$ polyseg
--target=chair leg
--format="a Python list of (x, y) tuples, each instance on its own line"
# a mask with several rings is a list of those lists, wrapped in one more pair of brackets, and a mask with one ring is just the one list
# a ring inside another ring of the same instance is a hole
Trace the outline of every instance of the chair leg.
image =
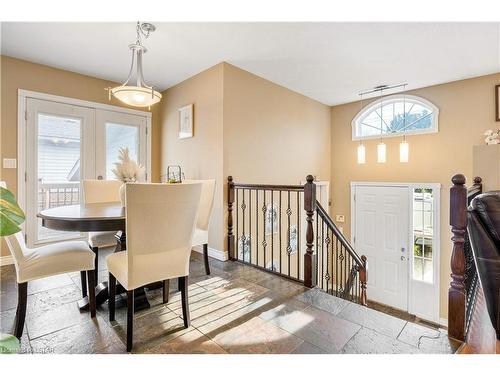
[(170, 284), (169, 280), (164, 280), (163, 283), (163, 303), (168, 303), (169, 299), (169, 284)]
[(27, 282), (23, 283), (18, 283), (18, 302), (15, 319), (14, 334), (18, 339), (21, 339), (23, 332), (26, 314), (27, 298), (27, 293), (28, 283)]
[(134, 305), (134, 290), (130, 290), (132, 291), (127, 291), (127, 352), (131, 352), (133, 345), (133, 327)]
[(189, 312), (188, 295), (188, 276), (183, 276), (185, 277), (179, 277), (178, 279), (179, 285), (179, 287), (181, 291), (181, 296), (182, 306), (184, 325), (187, 329), (190, 325), (190, 316)]
[(91, 247), (92, 250), (95, 254), (95, 276), (96, 284), (98, 281), (98, 269), (99, 271), (98, 264), (98, 253), (99, 248), (97, 247)]
[(89, 270), (88, 272), (87, 270), (88, 286), (88, 294), (89, 306), (91, 317), (93, 319), (96, 315), (96, 298), (95, 294), (96, 282), (96, 276), (94, 270)]
[(87, 295), (87, 282), (86, 271), (81, 271), (81, 280), (82, 296), (84, 299)]
[(108, 300), (109, 318), (110, 322), (115, 320), (115, 310), (116, 288), (116, 278), (110, 273), (109, 272), (108, 290), (109, 296)]
[(209, 275), (210, 275), (209, 257), (208, 256), (208, 244), (204, 244), (203, 247), (204, 262), (205, 266), (206, 274)]

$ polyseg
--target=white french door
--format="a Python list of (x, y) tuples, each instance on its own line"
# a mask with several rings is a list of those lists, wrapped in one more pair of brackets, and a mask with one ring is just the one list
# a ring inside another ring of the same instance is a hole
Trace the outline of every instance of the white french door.
[(101, 179), (114, 179), (115, 177), (111, 171), (114, 167), (114, 163), (118, 161), (118, 155), (119, 149), (124, 147), (128, 148), (131, 158), (144, 166), (147, 164), (147, 122), (145, 117), (141, 116), (111, 111), (98, 109), (96, 111), (96, 178)]
[(22, 198), (20, 202), (26, 212), (25, 235), (29, 246), (84, 237), (84, 234), (50, 230), (41, 226), (41, 220), (36, 218), (37, 213), (45, 209), (67, 205), (79, 204), (82, 200), (81, 181), (85, 179), (111, 179), (115, 178), (111, 171), (114, 163), (118, 160), (118, 150), (122, 147), (128, 147), (131, 157), (146, 167), (149, 172), (150, 156), (147, 127), (151, 124), (148, 112), (141, 115), (139, 111), (124, 110), (122, 113), (118, 107), (100, 108), (92, 108), (90, 102), (81, 103), (86, 105), (70, 104), (59, 101), (26, 97), (24, 104), (26, 112), (24, 125), (20, 120), (20, 137), (26, 139), (20, 150), (20, 172), (25, 171), (24, 186), (20, 184), (19, 194)]
[(40, 219), (36, 218), (36, 214), (42, 210), (65, 205), (78, 204), (82, 198), (81, 180), (94, 177), (94, 109), (36, 99), (29, 99), (26, 106), (27, 114), (26, 151), (26, 236), (30, 247), (38, 244), (81, 237), (79, 233), (66, 232), (50, 230), (42, 227)]

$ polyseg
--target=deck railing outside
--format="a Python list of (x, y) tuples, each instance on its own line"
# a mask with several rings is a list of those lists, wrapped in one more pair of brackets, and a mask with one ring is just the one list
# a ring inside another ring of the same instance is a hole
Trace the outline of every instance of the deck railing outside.
[(79, 204), (80, 200), (80, 182), (76, 181), (77, 182), (49, 183), (39, 183), (38, 188), (38, 205), (39, 211), (55, 207), (70, 205)]

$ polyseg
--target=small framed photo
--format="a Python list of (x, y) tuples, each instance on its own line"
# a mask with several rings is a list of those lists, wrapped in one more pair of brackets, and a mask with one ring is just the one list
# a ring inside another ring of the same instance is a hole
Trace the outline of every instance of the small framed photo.
[(178, 109), (179, 113), (179, 134), (178, 138), (183, 139), (193, 137), (193, 103), (185, 106)]
[(495, 103), (496, 117), (496, 121), (500, 121), (500, 85), (496, 85), (495, 88)]

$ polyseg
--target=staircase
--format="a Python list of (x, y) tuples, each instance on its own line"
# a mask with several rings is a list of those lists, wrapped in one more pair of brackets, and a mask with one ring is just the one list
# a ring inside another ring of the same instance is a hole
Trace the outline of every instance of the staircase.
[(332, 295), (364, 305), (367, 303), (366, 291), (367, 273), (366, 257), (358, 255), (354, 249), (332, 220), (328, 213), (316, 199), (316, 187), (313, 176), (309, 175), (304, 185), (285, 185), (251, 184), (235, 182), (231, 176), (228, 177), (228, 220), (227, 235), (229, 255), (230, 259), (301, 283), (310, 288), (317, 287)]

